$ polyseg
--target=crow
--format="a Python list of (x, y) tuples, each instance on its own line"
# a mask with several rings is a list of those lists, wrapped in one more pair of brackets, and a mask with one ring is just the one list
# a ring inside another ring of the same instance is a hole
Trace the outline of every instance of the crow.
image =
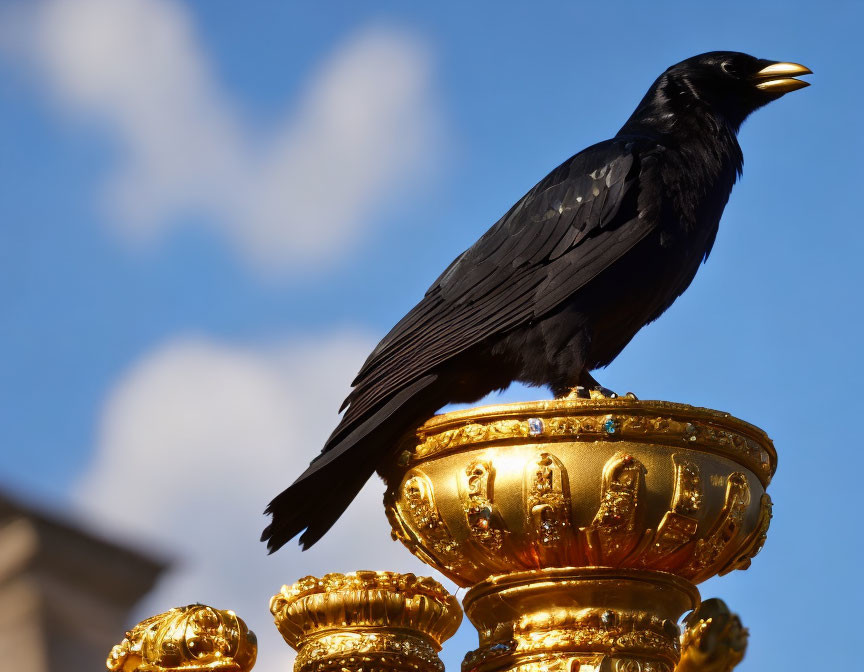
[(305, 551), (328, 531), (376, 469), (393, 456), (399, 438), (448, 403), (474, 401), (515, 381), (548, 387), (556, 398), (593, 389), (609, 396), (590, 373), (609, 364), (643, 326), (657, 319), (689, 285), (712, 249), (721, 215), (744, 162), (736, 134), (747, 116), (760, 107), (808, 84), (793, 77), (813, 73), (803, 65), (755, 58), (744, 53), (715, 51), (692, 57), (668, 68), (654, 83), (614, 138), (595, 144), (562, 163), (528, 192), (472, 246), (450, 264), (411, 311), (381, 341), (362, 366), (341, 409), (345, 412), (320, 454), (291, 486), (273, 499), (266, 510), (273, 518), (261, 536), (271, 553), (302, 532), (300, 543)]

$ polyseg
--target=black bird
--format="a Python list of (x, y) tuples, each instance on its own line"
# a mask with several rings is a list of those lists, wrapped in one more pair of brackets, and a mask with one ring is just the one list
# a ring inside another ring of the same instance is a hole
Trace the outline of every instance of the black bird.
[(672, 66), (657, 79), (615, 137), (589, 147), (558, 166), (523, 197), (471, 247), (454, 260), (411, 311), (382, 340), (361, 368), (343, 405), (345, 413), (320, 454), (289, 488), (272, 500), (266, 511), (274, 517), (262, 535), (272, 553), (299, 533), (304, 550), (316, 542), (331, 527), (380, 464), (392, 456), (399, 437), (447, 403), (473, 401), (514, 381), (548, 386), (557, 398), (575, 389), (599, 387), (590, 371), (608, 365), (643, 326), (658, 318), (688, 286), (712, 247), (723, 210), (744, 161), (736, 133), (752, 111), (808, 83), (792, 78), (811, 71), (799, 64), (770, 61), (735, 52), (708, 52)]

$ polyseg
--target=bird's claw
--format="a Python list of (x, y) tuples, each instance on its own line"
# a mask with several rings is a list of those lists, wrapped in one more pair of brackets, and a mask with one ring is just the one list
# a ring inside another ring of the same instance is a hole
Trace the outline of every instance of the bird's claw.
[(598, 384), (592, 389), (589, 393), (591, 399), (613, 399), (618, 398), (618, 394), (613, 391)]
[[(590, 389), (582, 385), (572, 388), (564, 398), (572, 400), (575, 399), (614, 399), (619, 398), (619, 395), (613, 391), (598, 384)], [(627, 398), (636, 399), (635, 395), (631, 393), (627, 393)]]

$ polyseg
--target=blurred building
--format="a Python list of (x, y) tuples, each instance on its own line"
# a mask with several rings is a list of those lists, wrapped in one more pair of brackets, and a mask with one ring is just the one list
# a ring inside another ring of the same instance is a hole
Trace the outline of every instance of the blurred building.
[(31, 508), (0, 493), (0, 662), (0, 668), (13, 672), (91, 672), (105, 669), (104, 662), (112, 646), (122, 640), (129, 613), (134, 604), (150, 590), (165, 566), (162, 562), (97, 536), (72, 523)]

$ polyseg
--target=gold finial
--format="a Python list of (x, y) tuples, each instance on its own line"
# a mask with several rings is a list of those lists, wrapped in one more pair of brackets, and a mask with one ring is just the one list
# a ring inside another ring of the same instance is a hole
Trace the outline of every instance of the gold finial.
[(731, 672), (742, 660), (746, 652), (749, 634), (747, 629), (743, 627), (737, 614), (732, 613), (724, 602), (716, 597), (703, 602), (701, 606), (684, 620), (686, 628), (681, 637), (681, 659), (674, 672)]
[(290, 586), (285, 586), (269, 603), (276, 625), (286, 642), (298, 651), (294, 672), (349, 672), (361, 669), (365, 672), (408, 670), (415, 672), (443, 672), (443, 666), (437, 654), (443, 642), (455, 633), (463, 615), (458, 602), (434, 579), (390, 572), (359, 571), (347, 574), (328, 574), (321, 578), (307, 577)]
[(113, 648), (106, 662), (107, 669), (112, 672), (247, 672), (253, 668), (257, 653), (257, 641), (255, 636), (232, 610), (218, 610), (205, 605), (195, 604), (176, 608), (146, 619), (126, 633), (126, 638)]

